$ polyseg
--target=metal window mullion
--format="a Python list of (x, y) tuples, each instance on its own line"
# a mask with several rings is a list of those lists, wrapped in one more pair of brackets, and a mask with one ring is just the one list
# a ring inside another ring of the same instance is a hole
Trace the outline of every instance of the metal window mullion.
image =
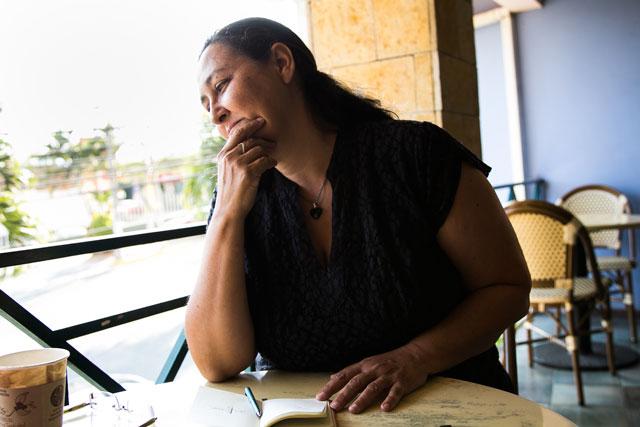
[(156, 381), (156, 384), (170, 382), (174, 380), (187, 354), (188, 350), (184, 329), (181, 329), (180, 333), (163, 367)]
[(162, 230), (126, 233), (113, 236), (81, 239), (69, 242), (58, 242), (39, 246), (23, 248), (16, 248), (0, 251), (0, 268), (20, 265), (68, 257), (112, 250), (128, 247), (206, 234), (206, 227), (204, 223), (194, 225)]
[(0, 289), (0, 314), (20, 330), (29, 336), (41, 345), (45, 347), (62, 348), (67, 350), (71, 353), (68, 362), (81, 376), (98, 388), (114, 393), (125, 390), (122, 386), (92, 362), (66, 341), (61, 339), (47, 326), (4, 292)]
[(57, 330), (53, 332), (59, 339), (69, 340), (93, 333), (98, 332), (117, 326), (125, 324), (179, 308), (184, 307), (188, 299), (188, 295), (175, 299), (110, 316)]

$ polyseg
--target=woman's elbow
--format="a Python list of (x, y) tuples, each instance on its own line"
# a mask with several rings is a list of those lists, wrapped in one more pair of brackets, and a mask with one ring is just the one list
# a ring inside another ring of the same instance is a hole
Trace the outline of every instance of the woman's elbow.
[(520, 309), (518, 313), (516, 321), (519, 320), (524, 317), (528, 314), (530, 305), (529, 299), (529, 295), (528, 293), (522, 297), (520, 305), (519, 304)]
[(201, 374), (207, 381), (215, 383), (224, 381), (235, 376), (252, 364), (255, 358), (255, 353), (250, 350), (246, 349), (240, 352), (223, 353), (207, 351), (199, 351), (195, 349), (191, 351), (193, 360)]
[(527, 271), (527, 276), (522, 282), (519, 287), (520, 291), (518, 294), (518, 300), (515, 306), (519, 308), (517, 313), (517, 317), (516, 321), (526, 316), (529, 311), (530, 303), (529, 296), (531, 289), (532, 283)]
[(208, 381), (214, 383), (225, 381), (237, 375), (251, 364), (251, 360), (246, 359), (249, 361), (235, 364), (232, 366), (222, 366), (219, 364), (208, 362), (210, 363), (195, 363), (204, 378)]
[(236, 375), (238, 373), (230, 374), (221, 370), (209, 368), (199, 368), (202, 375), (208, 382), (215, 383), (222, 382)]

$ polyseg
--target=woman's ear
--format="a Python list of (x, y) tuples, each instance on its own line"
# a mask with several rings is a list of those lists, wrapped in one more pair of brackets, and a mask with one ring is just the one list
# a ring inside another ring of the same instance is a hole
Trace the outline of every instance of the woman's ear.
[(277, 71), (284, 83), (288, 84), (292, 81), (295, 73), (295, 62), (291, 51), (288, 46), (280, 42), (276, 42), (271, 47), (271, 51), (272, 59)]

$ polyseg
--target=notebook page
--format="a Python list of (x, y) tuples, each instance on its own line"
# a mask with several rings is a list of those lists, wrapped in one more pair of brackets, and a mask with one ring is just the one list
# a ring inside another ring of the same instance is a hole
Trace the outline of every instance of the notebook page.
[(189, 421), (192, 425), (197, 425), (211, 427), (256, 427), (258, 423), (258, 419), (254, 411), (245, 395), (219, 390), (210, 387), (202, 386), (199, 389), (191, 409)]
[(262, 407), (263, 413), (260, 422), (260, 427), (268, 427), (284, 419), (293, 417), (304, 418), (316, 418), (326, 416), (326, 412), (327, 402), (314, 399), (271, 399), (263, 401)]

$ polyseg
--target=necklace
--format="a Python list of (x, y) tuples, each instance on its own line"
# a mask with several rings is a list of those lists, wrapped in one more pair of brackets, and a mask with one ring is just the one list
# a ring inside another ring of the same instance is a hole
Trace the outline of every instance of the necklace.
[(323, 212), (323, 208), (320, 205), (320, 203), (323, 193), (327, 181), (327, 177), (325, 175), (325, 178), (314, 202), (312, 202), (312, 207), (309, 211), (310, 216), (315, 220), (319, 219)]

